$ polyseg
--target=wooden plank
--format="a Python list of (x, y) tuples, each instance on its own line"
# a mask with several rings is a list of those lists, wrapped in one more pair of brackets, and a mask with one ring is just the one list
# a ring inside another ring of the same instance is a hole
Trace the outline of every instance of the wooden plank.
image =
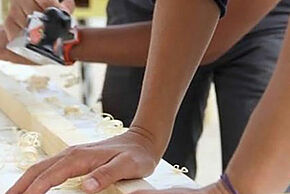
[[(2, 71), (20, 80), (25, 80), (32, 75), (39, 75), (38, 69), (27, 66), (17, 66), (0, 62), (0, 108), (5, 106), (6, 114), (11, 116), (15, 123), (19, 123), (24, 128), (28, 128), (34, 131), (42, 131), (45, 137), (50, 137), (54, 143), (50, 141), (46, 141), (47, 138), (41, 140), (46, 142), (43, 145), (44, 149), (51, 155), (60, 151), (68, 146), (81, 143), (94, 142), (100, 141), (108, 138), (112, 136), (111, 131), (107, 131), (96, 126), (96, 116), (91, 114), (88, 107), (81, 104), (61, 89), (51, 80), (47, 90), (39, 92), (30, 92), (26, 90), (27, 83), (16, 81), (10, 77), (1, 74)], [(115, 194), (126, 193), (132, 190), (138, 189), (149, 188), (153, 187), (159, 189), (165, 189), (173, 187), (181, 187), (198, 188), (198, 185), (182, 173), (176, 173), (176, 170), (170, 164), (162, 159), (152, 175), (144, 180), (138, 181), (122, 181), (117, 183), (104, 192), (106, 194)], [(4, 189), (8, 189), (10, 185), (14, 183), (21, 172), (15, 174), (11, 174), (11, 169), (7, 168), (1, 170), (0, 178), (0, 191)], [(64, 115), (63, 107), (74, 105), (80, 106), (81, 110), (84, 114), (85, 118), (81, 117), (68, 117)], [(58, 97), (60, 106), (47, 103), (46, 97)], [(54, 191), (48, 192), (54, 194), (62, 194), (66, 193), (81, 194), (77, 191), (65, 191)], [(1, 184), (1, 179), (5, 180), (8, 184)], [(31, 116), (23, 117), (22, 114)], [(12, 178), (7, 180), (7, 176)], [(11, 103), (13, 106), (11, 109)], [(0, 148), (1, 151), (1, 143)]]
[[(79, 132), (75, 126), (68, 120), (64, 117), (60, 115), (48, 105), (38, 99), (23, 87), (14, 79), (0, 72), (0, 109), (19, 127), (28, 130), (39, 132), (41, 135), (42, 149), (50, 156), (60, 152), (61, 151), (70, 146), (88, 142), (89, 139)], [(113, 185), (105, 191), (101, 194), (123, 194), (131, 192), (138, 189), (150, 189), (154, 187), (144, 180), (137, 180), (135, 181), (124, 181), (117, 184)]]
[[(16, 180), (24, 173), (17, 168), (17, 161), (13, 161), (13, 149), (17, 149), (17, 136), (13, 130), (6, 127), (16, 126), (0, 111), (0, 140), (1, 138), (0, 147), (0, 193), (5, 193), (16, 181)], [(197, 188), (198, 186), (189, 178), (185, 176), (181, 173), (176, 173), (172, 166), (163, 160), (161, 160), (157, 167), (155, 171), (151, 176), (145, 179), (155, 188), (164, 189), (175, 187), (182, 187)], [(82, 194), (84, 193), (78, 190), (64, 189), (59, 190), (50, 190), (47, 194)], [(121, 181), (122, 187), (126, 187), (126, 185)], [(4, 159), (8, 156), (8, 160)], [(130, 183), (129, 181), (125, 183)]]

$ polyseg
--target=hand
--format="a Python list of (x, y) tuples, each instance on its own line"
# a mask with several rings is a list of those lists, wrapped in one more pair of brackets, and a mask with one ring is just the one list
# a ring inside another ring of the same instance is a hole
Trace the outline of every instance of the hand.
[(149, 190), (137, 191), (130, 194), (230, 194), (221, 182), (217, 182), (207, 187), (196, 190), (192, 189), (187, 189), (181, 188), (162, 190), (158, 190), (160, 191), (154, 190)]
[(61, 4), (60, 2), (59, 4), (57, 0), (13, 0), (9, 1), (11, 2), (10, 10), (5, 21), (5, 29), (7, 36), (8, 40), (10, 41), (18, 35), (22, 29), (26, 27), (27, 23), (27, 16), (31, 14), (34, 11), (39, 11), (41, 12), (48, 7), (57, 7), (62, 9), (70, 13), (72, 13), (75, 7), (75, 5), (74, 0), (64, 0)]
[(140, 131), (133, 131), (131, 130), (122, 135), (97, 143), (71, 147), (60, 154), (56, 156), (43, 161), (33, 166), (29, 169), (26, 172), (6, 194), (24, 193), (25, 194), (42, 194), (46, 192), (52, 187), (60, 184), (69, 178), (86, 175), (82, 185), (84, 191), (88, 193), (96, 193), (106, 188), (113, 183), (123, 179), (129, 179), (140, 178), (151, 174), (160, 158), (156, 157), (152, 152), (153, 149), (151, 140)]
[(0, 60), (3, 60), (12, 62), (22, 64), (33, 64), (32, 62), (18, 55), (17, 55), (10, 51), (6, 49), (6, 46), (8, 42), (8, 40), (3, 27), (1, 25), (0, 27)]

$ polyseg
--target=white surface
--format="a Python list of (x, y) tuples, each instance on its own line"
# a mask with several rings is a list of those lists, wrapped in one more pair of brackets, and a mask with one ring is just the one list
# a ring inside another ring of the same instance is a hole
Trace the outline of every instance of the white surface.
[(219, 122), (217, 106), (216, 101), (216, 97), (214, 87), (214, 85), (212, 84), (209, 96), (208, 103), (205, 113), (204, 129), (201, 137), (198, 143), (197, 156), (197, 172), (196, 181), (202, 186), (208, 185), (218, 180), (222, 172), (221, 145), (220, 137)]
[[(18, 169), (15, 165), (14, 157), (13, 155), (16, 148), (15, 136), (11, 130), (0, 131), (1, 142), (0, 145), (0, 154), (2, 161), (4, 158), (4, 167), (0, 171), (0, 193), (4, 193), (19, 177), (23, 172)], [(158, 189), (174, 187), (187, 187), (196, 188), (197, 186), (192, 180), (180, 173), (176, 173), (171, 165), (162, 160), (153, 174), (153, 175), (147, 178), (148, 182)], [(66, 117), (85, 135), (91, 137), (90, 141), (92, 142), (104, 139), (113, 134), (107, 132), (100, 129), (96, 129), (96, 124), (99, 122), (100, 118), (90, 114), (86, 114), (80, 118)], [(78, 101), (72, 98), (58, 88), (57, 85), (51, 82), (49, 85), (49, 89), (34, 94), (40, 99), (50, 96), (57, 96), (61, 102), (61, 104), (68, 105), (74, 105), (78, 104)], [(38, 74), (34, 68), (25, 67), (16, 70), (15, 67), (8, 64), (0, 63), (0, 69), (4, 72), (22, 81), (33, 75)], [(0, 129), (6, 126), (10, 126), (11, 122), (0, 113)], [(49, 193), (77, 193), (79, 192), (65, 191), (58, 191), (50, 191)], [(59, 114), (63, 114), (62, 109), (56, 106), (52, 106)], [(88, 108), (80, 105), (83, 112), (88, 113)], [(19, 82), (25, 87), (27, 87), (25, 82)]]

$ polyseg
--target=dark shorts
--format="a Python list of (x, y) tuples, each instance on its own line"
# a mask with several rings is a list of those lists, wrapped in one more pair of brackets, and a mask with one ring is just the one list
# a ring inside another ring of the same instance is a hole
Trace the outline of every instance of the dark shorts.
[[(289, 6), (286, 13), (277, 18), (277, 14), (270, 13), (274, 16), (265, 19), (254, 29), (221, 58), (208, 66), (200, 67), (190, 85), (180, 109), (175, 123), (173, 135), (164, 158), (173, 164), (178, 164), (182, 166), (186, 166), (190, 171), (190, 176), (195, 177), (196, 164), (195, 153), (197, 143), (202, 132), (204, 113), (211, 83), (214, 82), (216, 90), (219, 113), (220, 125), (222, 144), (222, 152), (223, 168), (226, 167), (236, 147), (248, 121), (250, 115), (263, 94), (275, 67), (286, 27), (288, 18)], [(123, 120), (126, 126), (129, 126), (134, 116), (141, 91), (144, 68), (117, 67), (109, 66), (107, 70), (103, 94), (103, 103), (104, 111), (111, 113), (119, 119)], [(130, 4), (127, 0), (111, 0), (108, 7), (109, 20), (109, 24), (119, 24), (150, 20), (152, 17), (147, 9)], [(279, 22), (271, 23), (278, 19)], [(269, 29), (267, 25), (273, 26)]]

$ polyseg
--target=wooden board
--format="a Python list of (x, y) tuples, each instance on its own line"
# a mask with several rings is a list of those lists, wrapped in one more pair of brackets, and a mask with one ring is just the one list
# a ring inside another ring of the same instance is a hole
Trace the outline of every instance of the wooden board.
[[(86, 130), (78, 130), (80, 127), (75, 123), (65, 117), (49, 105), (45, 103), (36, 95), (30, 92), (22, 85), (11, 77), (0, 72), (0, 109), (18, 126), (25, 129), (39, 132), (42, 136), (42, 149), (49, 155), (53, 155), (63, 150), (69, 146), (85, 143), (101, 140), (109, 137), (110, 136), (104, 137), (104, 136), (93, 139), (89, 136), (93, 136), (91, 131), (87, 134), (82, 131)], [(111, 186), (110, 188), (102, 193), (107, 194), (124, 194), (140, 189), (144, 189), (157, 188), (152, 185), (152, 182), (157, 182), (158, 172), (166, 174), (166, 178), (170, 177), (168, 172), (171, 172), (173, 167), (164, 161), (162, 161), (152, 177), (151, 182), (145, 180), (123, 181)], [(182, 175), (175, 176), (170, 180), (175, 183), (179, 179), (184, 185), (191, 181), (186, 176)], [(51, 91), (53, 90), (47, 92), (63, 96), (62, 92), (58, 91)], [(69, 102), (69, 98), (67, 95), (64, 100)], [(89, 109), (84, 108), (85, 111)]]

